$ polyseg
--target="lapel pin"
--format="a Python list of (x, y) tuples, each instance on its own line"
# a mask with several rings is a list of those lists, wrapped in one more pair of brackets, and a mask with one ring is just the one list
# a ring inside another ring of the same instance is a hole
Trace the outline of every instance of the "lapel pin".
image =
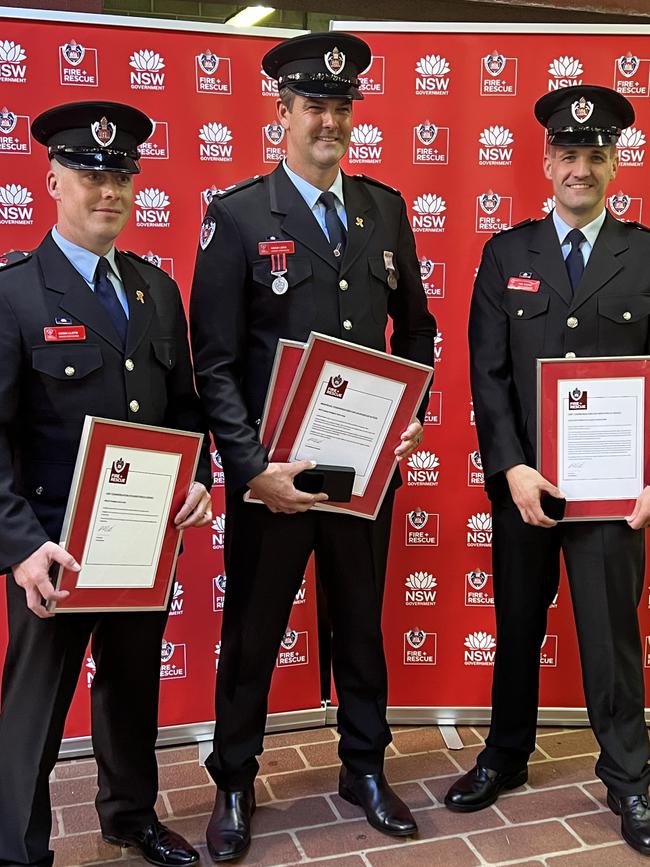
[(363, 228), (364, 226), (364, 221), (362, 217), (356, 217), (356, 226)]
[(144, 293), (140, 290), (136, 290), (136, 297), (137, 301), (143, 304), (144, 304)]

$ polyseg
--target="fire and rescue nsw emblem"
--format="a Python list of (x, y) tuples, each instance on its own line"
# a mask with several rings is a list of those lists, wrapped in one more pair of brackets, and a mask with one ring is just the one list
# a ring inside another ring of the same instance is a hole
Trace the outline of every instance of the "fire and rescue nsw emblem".
[(592, 115), (595, 105), (583, 96), (578, 100), (574, 101), (571, 106), (571, 113), (574, 119), (579, 123), (585, 123)]
[(119, 458), (112, 463), (110, 474), (109, 482), (115, 484), (126, 484), (128, 477), (130, 467), (130, 463), (126, 463), (122, 458)]
[(346, 60), (345, 54), (336, 47), (334, 47), (331, 52), (327, 52), (324, 56), (324, 62), (327, 69), (332, 75), (339, 75), (343, 70)]
[(487, 214), (491, 215), (496, 211), (500, 203), (500, 196), (496, 193), (490, 190), (489, 192), (482, 194), (479, 199), (480, 206)]
[(214, 74), (218, 69), (220, 58), (212, 53), (210, 50), (206, 50), (206, 51), (197, 56), (198, 65), (205, 74), (210, 75)]
[(496, 77), (502, 73), (506, 64), (506, 59), (504, 55), (500, 54), (496, 51), (495, 51), (483, 58), (483, 61), (485, 69), (490, 75)]
[(91, 124), (91, 132), (94, 139), (100, 146), (107, 147), (114, 141), (117, 131), (116, 124), (109, 122), (107, 118), (104, 115), (100, 120)]
[(73, 39), (62, 47), (62, 52), (67, 62), (73, 66), (77, 66), (81, 64), (85, 55), (85, 48)]
[(205, 250), (210, 243), (215, 233), (217, 224), (215, 220), (211, 217), (205, 217), (202, 223), (200, 231), (200, 245), (202, 250)]
[(0, 133), (3, 135), (9, 135), (14, 129), (18, 119), (16, 114), (10, 110), (5, 106), (0, 111)]
[(416, 134), (421, 143), (426, 146), (431, 145), (436, 138), (438, 133), (438, 128), (433, 122), (425, 121), (416, 127)]
[(343, 398), (349, 382), (339, 375), (338, 374), (330, 377), (325, 392), (326, 396), (335, 397), (341, 399)]
[(628, 52), (627, 54), (618, 58), (617, 63), (618, 69), (623, 76), (630, 79), (637, 71), (639, 67), (640, 61), (639, 57), (635, 56)]
[(285, 132), (284, 128), (277, 122), (268, 123), (264, 128), (265, 134), (269, 142), (274, 145), (280, 144), (284, 138)]

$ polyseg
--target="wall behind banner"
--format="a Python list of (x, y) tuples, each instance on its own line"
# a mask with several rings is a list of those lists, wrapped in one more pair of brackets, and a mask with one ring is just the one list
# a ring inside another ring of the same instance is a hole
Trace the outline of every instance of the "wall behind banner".
[[(378, 32), (356, 28), (373, 47), (373, 63), (363, 77), (364, 102), (356, 103), (353, 135), (345, 171), (366, 173), (399, 188), (405, 197), (417, 244), (425, 290), (440, 328), (436, 349), (436, 371), (423, 444), (403, 468), (404, 484), (396, 499), (384, 618), (392, 707), (446, 708), (445, 718), (474, 718), (461, 708), (488, 707), (495, 638), (490, 561), (491, 522), (477, 446), (467, 372), (466, 329), (469, 295), (483, 244), (494, 231), (528, 217), (541, 218), (551, 205), (541, 169), (545, 135), (531, 114), (534, 101), (547, 90), (583, 81), (625, 88), (637, 111), (637, 122), (621, 139), (621, 171), (613, 186), (612, 212), (621, 219), (643, 220), (650, 155), (646, 159), (645, 132), (650, 126), (650, 34), (593, 35), (562, 33)], [(146, 111), (157, 125), (145, 148), (134, 215), (120, 246), (149, 257), (176, 278), (187, 301), (200, 221), (213, 191), (256, 173), (270, 171), (283, 153), (282, 129), (274, 122), (274, 84), (260, 72), (260, 59), (274, 40), (216, 32), (92, 25), (0, 18), (0, 138), (0, 249), (33, 249), (54, 220), (54, 208), (44, 189), (45, 152), (28, 139), (29, 122), (40, 110), (60, 102), (100, 97), (131, 102)], [(214, 527), (187, 532), (163, 654), (162, 725), (190, 723), (212, 719), (212, 694), (223, 593), (223, 476), (215, 463)], [(318, 707), (319, 695), (313, 583), (309, 576), (295, 603), (274, 683), (271, 711)], [(568, 590), (564, 583), (549, 616), (548, 634), (542, 653), (542, 705), (555, 708), (584, 706)], [(87, 688), (93, 673), (90, 657), (66, 732), (69, 737), (88, 733)], [(650, 646), (650, 598), (646, 591), (641, 612), (645, 645)]]

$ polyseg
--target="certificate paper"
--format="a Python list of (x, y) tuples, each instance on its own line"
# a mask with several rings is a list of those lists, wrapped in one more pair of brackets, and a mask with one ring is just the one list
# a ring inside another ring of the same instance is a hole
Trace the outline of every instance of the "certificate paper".
[(406, 387), (404, 383), (326, 361), (322, 368), (289, 460), (312, 459), (322, 464), (354, 466), (355, 472), (353, 495), (363, 496), (396, 411)]

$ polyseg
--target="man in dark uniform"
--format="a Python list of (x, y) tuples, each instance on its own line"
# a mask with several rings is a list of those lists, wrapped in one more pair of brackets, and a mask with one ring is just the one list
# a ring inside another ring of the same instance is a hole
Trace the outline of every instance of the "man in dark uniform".
[[(56, 761), (67, 711), (74, 693), (89, 637), (97, 669), (91, 691), (93, 746), (98, 765), (99, 792), (96, 800), (102, 831), (108, 842), (137, 846), (148, 861), (161, 865), (195, 864), (199, 857), (187, 842), (158, 822), (154, 810), (157, 793), (156, 737), (161, 643), (167, 614), (160, 612), (50, 615), (43, 603), (69, 595), (52, 587), (50, 567), (80, 568), (58, 544), (85, 414), (201, 432), (205, 422), (194, 387), (185, 320), (178, 287), (166, 274), (133, 255), (117, 252), (113, 243), (129, 218), (133, 201), (133, 174), (139, 172), (137, 146), (149, 136), (152, 124), (144, 113), (122, 104), (95, 102), (63, 105), (43, 113), (32, 124), (33, 137), (48, 147), (51, 162), (46, 186), (57, 207), (57, 224), (30, 256), (21, 256), (0, 271), (0, 534), (0, 572), (10, 571), (7, 582), (9, 641), (3, 677), (0, 722), (0, 865), (52, 864), (49, 846), (51, 823), (48, 777)], [(179, 529), (206, 524), (210, 521), (209, 456), (206, 442), (198, 476), (174, 522)], [(59, 326), (78, 326), (73, 342), (56, 341)]]
[[(436, 324), (428, 312), (405, 203), (396, 191), (370, 179), (343, 175), (338, 165), (348, 146), (352, 122), (352, 100), (361, 98), (357, 75), (370, 64), (370, 47), (354, 36), (330, 33), (297, 37), (275, 47), (263, 59), (265, 72), (279, 81), (278, 120), (286, 132), (287, 160), (270, 175), (253, 179), (214, 197), (203, 225), (190, 309), (197, 382), (224, 465), (227, 489), (226, 552), (227, 586), (217, 692), (214, 749), (206, 764), (219, 788), (207, 835), (209, 850), (215, 861), (238, 857), (250, 843), (250, 817), (255, 807), (253, 784), (263, 743), (269, 685), (281, 639), (310, 554), (313, 550), (327, 598), (333, 633), (333, 669), (339, 704), (340, 795), (363, 808), (371, 825), (389, 834), (406, 835), (417, 829), (410, 812), (391, 790), (382, 773), (384, 752), (391, 736), (386, 720), (386, 671), (381, 632), (381, 608), (394, 488), (390, 490), (375, 521), (309, 509), (324, 496), (298, 492), (292, 481), (310, 462), (270, 463), (257, 432), (278, 339), (305, 341), (313, 330), (384, 351), (387, 316), (393, 318), (392, 352), (430, 365)], [(404, 458), (422, 439), (422, 425), (415, 419), (403, 434), (395, 456)], [(262, 256), (257, 245), (270, 239), (289, 241), (285, 256)], [(265, 506), (242, 502), (247, 486)]]
[(547, 610), (558, 589), (560, 550), (566, 562), (580, 646), (584, 687), (590, 720), (601, 749), (595, 770), (607, 787), (609, 807), (622, 817), (622, 835), (633, 848), (650, 855), (650, 812), (646, 795), (650, 778), (648, 738), (644, 721), (644, 694), (637, 610), (644, 578), (644, 528), (650, 520), (650, 488), (644, 488), (628, 520), (558, 523), (544, 513), (542, 495), (559, 498), (562, 492), (536, 471), (536, 359), (649, 354), (650, 350), (650, 230), (637, 224), (617, 222), (605, 209), (606, 191), (617, 170), (616, 142), (622, 129), (634, 123), (634, 112), (628, 100), (606, 87), (576, 86), (549, 93), (536, 102), (535, 114), (548, 131), (548, 151), (543, 170), (553, 186), (557, 207), (544, 221), (527, 221), (487, 242), (473, 292), (469, 329), (472, 389), (480, 447), (493, 514), (493, 563), (497, 633), (491, 730), (475, 767), (451, 788), (445, 802), (451, 810), (470, 811), (490, 806), (502, 790), (522, 785), (527, 779), (527, 760), (534, 747), (537, 716), (540, 650), (546, 631)]

